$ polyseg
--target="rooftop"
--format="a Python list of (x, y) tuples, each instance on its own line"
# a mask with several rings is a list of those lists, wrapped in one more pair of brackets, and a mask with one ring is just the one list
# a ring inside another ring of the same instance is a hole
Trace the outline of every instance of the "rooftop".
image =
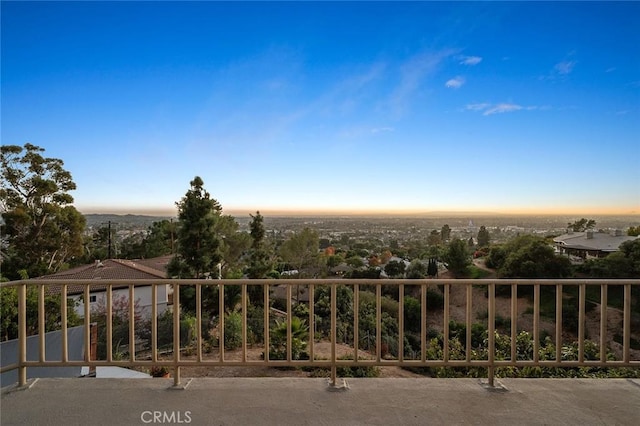
[(617, 251), (622, 243), (634, 240), (639, 237), (623, 235), (620, 232), (614, 233), (588, 231), (586, 232), (577, 232), (565, 234), (554, 238), (554, 242), (560, 244), (564, 247), (582, 250), (594, 250), (608, 252)]
[[(156, 258), (136, 260), (114, 259), (109, 259), (86, 265), (73, 268), (38, 278), (45, 280), (104, 280), (125, 279), (130, 280), (149, 279), (166, 278), (166, 266), (173, 255), (169, 255)], [(68, 289), (68, 294), (78, 294), (83, 292), (85, 286), (69, 284)], [(51, 293), (60, 293), (60, 286), (51, 286), (46, 289)], [(93, 285), (92, 291), (103, 291), (107, 286)]]

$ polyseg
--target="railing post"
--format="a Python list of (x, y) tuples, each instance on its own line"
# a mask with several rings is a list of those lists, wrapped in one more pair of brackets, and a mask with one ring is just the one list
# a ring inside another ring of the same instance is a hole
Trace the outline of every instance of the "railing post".
[(444, 296), (443, 325), (443, 360), (445, 363), (449, 361), (449, 356), (450, 346), (449, 341), (450, 335), (449, 337), (450, 305), (450, 284), (444, 284)]
[[(151, 300), (151, 340), (152, 360), (153, 364), (157, 363), (158, 359), (157, 337), (157, 330), (158, 326), (157, 321), (158, 314), (157, 309), (157, 285), (153, 284), (151, 290)], [(165, 286), (165, 292), (168, 292), (168, 287)], [(168, 294), (167, 297), (168, 300)]]
[(354, 332), (353, 336), (354, 346), (354, 360), (357, 362), (359, 359), (359, 307), (360, 303), (359, 302), (359, 285), (355, 283), (353, 293), (354, 291), (354, 297), (353, 301), (354, 305), (353, 309), (354, 315)]
[(45, 336), (46, 332), (45, 317), (45, 289), (44, 285), (40, 284), (39, 286), (38, 309), (38, 320), (39, 342), (39, 358), (40, 362), (45, 362), (46, 358), (46, 341)]
[(563, 299), (563, 288), (562, 284), (556, 284), (556, 343), (556, 353), (555, 357), (557, 362), (562, 362), (562, 321)]
[(245, 362), (247, 361), (247, 284), (241, 284), (241, 293), (242, 315), (242, 361)]
[(311, 361), (315, 361), (315, 311), (314, 307), (315, 301), (315, 288), (313, 284), (310, 284), (308, 289), (309, 301), (309, 357)]
[(61, 356), (62, 362), (68, 362), (68, 339), (67, 322), (68, 318), (67, 311), (67, 284), (63, 284), (61, 289), (62, 293), (61, 300), (61, 341), (62, 351)]
[[(86, 361), (93, 361), (91, 354), (91, 345), (92, 341), (91, 336), (91, 328), (90, 305), (90, 286), (86, 284), (83, 291), (84, 303), (84, 341), (85, 339), (84, 357)], [(93, 372), (95, 367), (90, 367), (90, 373)]]
[(421, 356), (420, 358), (422, 363), (426, 363), (426, 358), (427, 338), (428, 334), (427, 325), (427, 285), (422, 283), (421, 288)]
[(18, 331), (19, 339), (19, 357), (18, 380), (18, 386), (26, 386), (27, 377), (26, 366), (25, 366), (27, 355), (27, 341), (26, 296), (27, 291), (26, 287), (26, 283), (22, 283), (19, 287), (18, 291), (19, 293)]
[[(269, 281), (263, 285), (263, 289), (264, 323), (264, 354), (265, 352), (264, 361), (269, 363), (270, 345), (270, 288)], [(313, 311), (313, 307), (311, 307), (311, 312)]]
[(112, 321), (113, 321), (112, 314), (113, 304), (112, 297), (112, 284), (107, 284), (106, 303), (106, 324), (107, 340), (106, 344), (107, 352), (107, 360), (110, 365), (113, 360), (113, 350)]
[(623, 362), (628, 365), (630, 361), (630, 349), (631, 327), (631, 284), (624, 284), (623, 315)]
[(533, 317), (533, 359), (534, 363), (538, 364), (539, 360), (539, 345), (540, 315), (540, 284), (535, 283), (534, 286), (534, 304), (533, 308), (534, 312)]
[(404, 284), (399, 284), (399, 309), (398, 327), (399, 331), (398, 336), (398, 359), (400, 362), (404, 361)]
[[(287, 285), (287, 298), (286, 302), (287, 318), (287, 324), (286, 343), (287, 347), (286, 354), (286, 360), (288, 364), (292, 362), (292, 321), (292, 290), (291, 285)], [(297, 286), (299, 289), (299, 284)]]
[(180, 307), (179, 284), (175, 282), (173, 283), (174, 301), (173, 308), (174, 312), (173, 319), (173, 344), (174, 380), (174, 386), (179, 386), (180, 382), (180, 367), (178, 363), (180, 359)]
[(382, 343), (381, 330), (381, 285), (377, 283), (376, 288), (376, 360), (379, 364), (381, 361), (381, 347)]
[(510, 359), (514, 363), (517, 359), (517, 334), (518, 326), (517, 328), (518, 310), (518, 285), (512, 282), (511, 287), (511, 351)]
[(129, 288), (129, 310), (128, 314), (129, 318), (129, 349), (130, 361), (133, 362), (135, 361), (136, 352), (135, 329), (135, 292), (134, 285), (130, 283)]
[(196, 315), (197, 337), (197, 358), (198, 362), (202, 362), (202, 300), (202, 291), (201, 284), (197, 283), (196, 286)]
[(488, 344), (489, 348), (488, 357), (489, 364), (488, 371), (488, 383), (490, 387), (494, 387), (495, 365), (494, 367), (495, 357), (495, 284), (493, 281), (489, 286), (489, 295), (488, 318)]
[(472, 335), (471, 331), (472, 319), (472, 293), (473, 289), (471, 284), (466, 285), (466, 304), (465, 323), (466, 327), (465, 352), (465, 358), (466, 362), (471, 362), (472, 342)]
[(607, 350), (606, 339), (608, 320), (607, 322), (608, 299), (608, 288), (606, 283), (601, 286), (601, 302), (600, 307), (601, 311), (600, 326), (600, 362), (607, 362)]
[(332, 386), (336, 386), (337, 367), (336, 364), (336, 351), (337, 329), (337, 293), (336, 284), (332, 282), (330, 291), (331, 295), (331, 320), (330, 318), (331, 326), (331, 382)]
[(219, 349), (219, 359), (221, 363), (224, 362), (225, 336), (225, 326), (224, 317), (225, 309), (224, 292), (225, 292), (223, 284), (218, 284), (218, 290), (219, 288), (218, 296), (219, 310), (218, 333), (219, 339), (218, 343)]
[(580, 363), (584, 362), (585, 358), (585, 349), (584, 345), (585, 337), (585, 320), (586, 288), (586, 284), (580, 284), (579, 289), (579, 299), (578, 340), (578, 359)]

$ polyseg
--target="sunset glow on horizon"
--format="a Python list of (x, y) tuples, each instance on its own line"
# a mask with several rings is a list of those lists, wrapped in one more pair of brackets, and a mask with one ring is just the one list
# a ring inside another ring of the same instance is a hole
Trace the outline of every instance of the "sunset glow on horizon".
[[(539, 209), (457, 209), (449, 210), (427, 209), (350, 209), (352, 210), (313, 208), (304, 209), (298, 208), (228, 208), (223, 205), (223, 213), (238, 217), (252, 215), (259, 211), (263, 216), (484, 216), (488, 215), (505, 216), (572, 216), (581, 217), (593, 215), (602, 216), (637, 216), (640, 220), (640, 209), (632, 207), (619, 209), (611, 209), (592, 207), (547, 210)], [(84, 214), (113, 214), (120, 215), (135, 214), (151, 216), (176, 217), (178, 212), (177, 208), (116, 208), (105, 206), (78, 208)]]

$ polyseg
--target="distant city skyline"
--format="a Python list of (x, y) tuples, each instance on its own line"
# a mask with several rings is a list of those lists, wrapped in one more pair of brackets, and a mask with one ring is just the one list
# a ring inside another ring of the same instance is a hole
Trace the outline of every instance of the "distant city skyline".
[(413, 214), (435, 212), (488, 212), (502, 214), (640, 214), (640, 34), (637, 30), (639, 2), (45, 2), (1, 2), (2, 51), (2, 144), (23, 145), (27, 142), (45, 148), (45, 156), (62, 159), (77, 185), (74, 206), (83, 213), (117, 213), (174, 215), (194, 176), (202, 177), (205, 189), (231, 214)]

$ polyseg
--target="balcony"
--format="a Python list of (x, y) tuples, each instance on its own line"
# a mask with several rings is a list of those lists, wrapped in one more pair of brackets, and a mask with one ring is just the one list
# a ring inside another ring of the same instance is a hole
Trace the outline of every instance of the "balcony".
[[(69, 355), (68, 324), (62, 320), (60, 354), (49, 359), (44, 333), (36, 333), (37, 355), (27, 355), (27, 329), (45, 330), (45, 295), (60, 292), (60, 318), (67, 318), (70, 281), (30, 280), (2, 284), (17, 289), (19, 313), (16, 362), (2, 366), (2, 373), (17, 371), (17, 385), (3, 390), (3, 425), (30, 418), (35, 425), (38, 419), (65, 418), (64, 406), (90, 407), (95, 415), (79, 409), (71, 423), (81, 423), (80, 419), (100, 418), (109, 423), (145, 423), (160, 411), (166, 422), (247, 424), (262, 421), (277, 424), (341, 424), (508, 423), (595, 423), (631, 423), (640, 405), (640, 379), (540, 379), (514, 378), (513, 372), (526, 370), (535, 376), (546, 369), (566, 373), (569, 378), (580, 369), (592, 369), (594, 378), (601, 369), (615, 369), (636, 378), (640, 360), (637, 344), (640, 326), (631, 301), (638, 300), (640, 280), (161, 280), (103, 281), (105, 354), (96, 357), (95, 344), (83, 344), (80, 360)], [(159, 365), (170, 367), (171, 379), (28, 379), (35, 367), (122, 367), (147, 371)], [(325, 371), (327, 378), (219, 378), (183, 377), (189, 367), (260, 367)], [(399, 367), (431, 372), (434, 377), (451, 377), (464, 370), (470, 378), (366, 379), (343, 378), (339, 373), (351, 367), (368, 368)], [(114, 341), (115, 321), (124, 311), (114, 303), (114, 291), (125, 289), (130, 301), (148, 290), (151, 297), (150, 311), (140, 315), (132, 302), (126, 305), (128, 343), (125, 351)], [(168, 288), (174, 302), (167, 314), (170, 320), (169, 335), (158, 319), (158, 295)], [(185, 340), (180, 295), (191, 298), (195, 333)], [(83, 303), (82, 341), (96, 343), (91, 317), (91, 303)], [(256, 317), (251, 305), (274, 306), (275, 286), (284, 286), (284, 300)], [(37, 319), (27, 315), (27, 292), (37, 292), (38, 308)], [(81, 300), (90, 300), (95, 281), (73, 280), (74, 287), (82, 285)], [(234, 351), (225, 336), (233, 329), (225, 326), (226, 321), (240, 322)], [(36, 404), (60, 415), (47, 416), (42, 410), (28, 411)], [(146, 340), (141, 339), (143, 322), (149, 326)], [(296, 335), (302, 325), (306, 333)]]

